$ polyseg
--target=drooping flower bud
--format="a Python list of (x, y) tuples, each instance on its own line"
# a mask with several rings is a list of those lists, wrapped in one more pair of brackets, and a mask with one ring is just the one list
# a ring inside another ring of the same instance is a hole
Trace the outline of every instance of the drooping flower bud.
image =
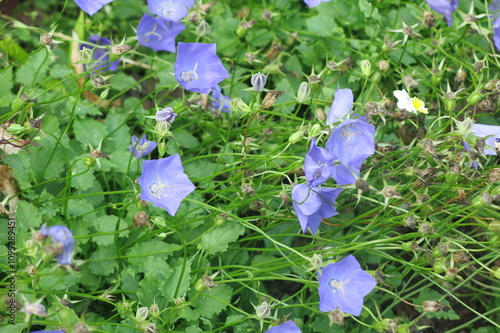
[(267, 79), (267, 76), (259, 72), (260, 73), (254, 74), (251, 78), (251, 83), (254, 91), (257, 92), (262, 92), (266, 83)]
[(302, 82), (299, 87), (297, 95), (297, 99), (298, 103), (302, 104), (303, 103), (309, 99), (311, 94), (311, 88), (308, 82)]

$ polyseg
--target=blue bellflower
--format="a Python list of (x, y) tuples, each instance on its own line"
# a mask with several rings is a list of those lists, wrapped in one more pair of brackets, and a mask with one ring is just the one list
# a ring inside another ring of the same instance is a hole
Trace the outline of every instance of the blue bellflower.
[(485, 143), (487, 147), (484, 150), (484, 154), (489, 155), (497, 155), (497, 152), (495, 151), (496, 147), (495, 142), (496, 144), (497, 139), (500, 139), (500, 126), (489, 125), (479, 124), (473, 124), (471, 134), (481, 138), (485, 138)]
[(174, 67), (175, 76), (178, 82), (182, 85), (184, 89), (195, 92), (207, 94), (223, 80), (230, 77), (216, 53), (216, 44), (194, 43), (186, 43), (178, 42), (177, 57)]
[(362, 163), (368, 157), (363, 155), (363, 156), (356, 157), (348, 163), (344, 164), (337, 160), (334, 160), (332, 169), (331, 176), (336, 182), (339, 186), (340, 185), (354, 184), (358, 178), (355, 177), (359, 176)]
[(194, 0), (147, 0), (150, 12), (170, 21), (178, 22), (180, 20), (188, 14), (188, 10), (194, 6)]
[(496, 48), (496, 49), (500, 51), (500, 0), (493, 0), (490, 5), (489, 8), (490, 12), (494, 13), (495, 14), (491, 16), (494, 19), (493, 24), (493, 41)]
[[(463, 141), (462, 144), (464, 148), (465, 151), (467, 152), (471, 151), (471, 148), (469, 144), (465, 141)], [(477, 162), (478, 161), (472, 161), (471, 166), (476, 170), (477, 170), (479, 166)]]
[(157, 143), (153, 141), (148, 141), (146, 135), (144, 134), (139, 140), (137, 136), (133, 135), (131, 144), (129, 148), (129, 152), (134, 155), (137, 159), (140, 159), (148, 155), (157, 147)]
[(448, 26), (452, 27), (452, 14), (458, 7), (458, 0), (426, 0), (427, 4), (434, 10), (444, 16), (447, 22)]
[(278, 326), (272, 327), (265, 332), (266, 333), (301, 333), (301, 331), (299, 328), (293, 321), (290, 320)]
[(304, 1), (308, 6), (312, 8), (312, 7), (316, 7), (317, 6), (321, 3), (324, 2), (328, 2), (332, 0), (304, 0)]
[(336, 263), (329, 264), (318, 273), (319, 287), (318, 291), (320, 298), (320, 311), (326, 312), (335, 311), (338, 307), (340, 311), (356, 316), (360, 315), (363, 305), (363, 298), (373, 290), (376, 285), (376, 280), (370, 275), (362, 269), (359, 263), (354, 256), (349, 255), (342, 260)]
[(45, 237), (50, 237), (53, 245), (57, 245), (62, 251), (57, 256), (58, 263), (62, 265), (69, 265), (72, 261), (73, 250), (75, 241), (69, 228), (59, 225), (53, 226), (47, 229), (45, 223), (40, 230), (41, 235)]
[(304, 234), (309, 227), (314, 235), (315, 234), (320, 224), (322, 219), (331, 217), (338, 214), (335, 208), (336, 200), (342, 189), (334, 188), (328, 188), (310, 187), (304, 184), (298, 184), (293, 187), (292, 192), (293, 206)]
[(364, 116), (357, 119), (347, 119), (345, 120), (333, 130), (329, 139), (326, 144), (326, 147), (330, 153), (334, 155), (342, 164), (347, 165), (355, 158), (366, 157), (373, 155), (375, 150), (374, 137), (375, 127), (364, 120)]
[[(119, 60), (112, 62), (110, 60), (110, 54), (109, 50), (101, 48), (95, 48), (94, 46), (86, 44), (81, 44), (80, 49), (88, 48), (86, 49), (93, 49), (92, 57), (95, 62), (89, 65), (91, 71), (96, 71), (101, 69), (105, 69), (108, 71), (117, 71), (119, 64)], [(89, 40), (89, 42), (94, 44), (106, 46), (112, 44), (110, 39), (96, 35), (92, 35)]]
[(343, 120), (348, 119), (350, 115), (350, 111), (352, 110), (354, 100), (352, 90), (350, 89), (340, 89), (336, 91), (333, 102), (328, 113), (326, 121), (327, 124), (334, 124), (338, 122), (342, 122)]
[(306, 154), (304, 162), (304, 170), (308, 185), (312, 187), (322, 185), (331, 175), (333, 170), (333, 166), (332, 164), (333, 158), (329, 152), (325, 149), (317, 146), (315, 138), (312, 138), (311, 144), (309, 152)]
[(222, 94), (221, 89), (218, 85), (213, 88), (213, 89), (211, 93), (211, 97), (213, 98), (212, 103), (212, 107), (214, 111), (216, 111), (224, 113), (228, 113), (232, 112), (232, 108), (229, 102), (231, 99), (228, 97)]
[(156, 112), (155, 118), (157, 122), (165, 121), (171, 124), (173, 123), (177, 115), (173, 110), (171, 107), (168, 107), (164, 109)]
[(88, 14), (91, 15), (95, 14), (98, 11), (106, 4), (110, 3), (114, 0), (75, 0), (75, 3), (84, 11)]
[(151, 202), (154, 206), (164, 208), (171, 216), (175, 215), (183, 199), (196, 188), (185, 173), (179, 155), (175, 154), (167, 158), (163, 158), (158, 160), (144, 160), (142, 163), (142, 173), (138, 180), (141, 190), (141, 199)]
[(34, 331), (29, 333), (66, 333), (62, 330), (54, 330), (50, 331), (43, 330), (39, 331)]
[(156, 51), (162, 51), (175, 52), (175, 37), (186, 28), (185, 25), (179, 22), (169, 21), (160, 17), (156, 17), (146, 14), (142, 18), (137, 28), (137, 36), (139, 43), (143, 46), (148, 47)]

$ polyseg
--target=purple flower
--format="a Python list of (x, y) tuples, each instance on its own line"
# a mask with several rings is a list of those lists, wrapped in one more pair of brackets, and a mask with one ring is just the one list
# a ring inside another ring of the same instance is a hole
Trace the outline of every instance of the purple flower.
[(494, 21), (493, 24), (493, 41), (496, 48), (496, 49), (500, 51), (500, 14), (497, 14), (497, 16)]
[(72, 257), (74, 245), (75, 242), (70, 229), (65, 226), (58, 225), (51, 227), (47, 229), (45, 223), (41, 228), (40, 232), (42, 236), (47, 237), (51, 237), (52, 243), (53, 245), (57, 245), (60, 249), (61, 253), (57, 255), (57, 259), (60, 265), (69, 265), (72, 261)]
[(354, 102), (353, 94), (351, 89), (340, 89), (335, 93), (334, 100), (330, 108), (326, 121), (327, 124), (332, 124), (343, 121), (343, 120), (347, 119), (353, 106), (353, 100)]
[(452, 26), (452, 14), (458, 7), (458, 0), (426, 0), (427, 4), (434, 10), (439, 13), (445, 16), (446, 20), (447, 20), (448, 26)]
[(213, 89), (211, 93), (211, 97), (213, 98), (212, 103), (212, 108), (216, 111), (218, 111), (224, 113), (228, 113), (232, 112), (232, 108), (230, 104), (229, 105), (230, 98), (222, 94), (221, 89), (218, 85), (213, 88)]
[(339, 161), (334, 161), (331, 176), (336, 181), (338, 185), (342, 185), (353, 184), (356, 182), (356, 176), (359, 176), (360, 172), (361, 165), (368, 156), (364, 155), (357, 157), (352, 160), (347, 164), (343, 164)]
[(158, 122), (165, 121), (171, 124), (172, 123), (173, 123), (177, 115), (178, 114), (174, 113), (172, 108), (170, 107), (168, 107), (164, 109), (156, 112), (155, 118)]
[(484, 148), (484, 154), (489, 155), (497, 155), (496, 148), (498, 144), (496, 144), (496, 139), (500, 139), (500, 126), (489, 125), (479, 124), (474, 124), (472, 128), (471, 134), (481, 138), (485, 138), (485, 145), (491, 148)]
[(299, 328), (293, 321), (290, 320), (278, 326), (272, 327), (265, 332), (266, 333), (301, 333), (301, 331)]
[(146, 135), (141, 136), (140, 140), (136, 137), (138, 136), (133, 135), (132, 140), (132, 142), (129, 148), (129, 152), (134, 155), (137, 159), (140, 159), (149, 154), (157, 147), (157, 143), (153, 141), (148, 141)]
[(30, 332), (31, 333), (65, 333), (65, 332), (61, 330), (56, 330), (50, 331), (40, 330), (42, 331), (38, 331)]
[(260, 73), (254, 74), (251, 78), (251, 83), (254, 91), (257, 92), (262, 92), (267, 81), (267, 77), (266, 75), (259, 72)]
[(175, 52), (175, 39), (178, 34), (186, 28), (185, 25), (179, 22), (169, 21), (159, 17), (155, 17), (145, 14), (139, 23), (137, 30), (137, 37), (140, 44), (156, 51), (162, 51)]
[(312, 187), (321, 185), (331, 176), (333, 169), (332, 162), (333, 158), (329, 152), (325, 149), (317, 146), (315, 138), (312, 138), (311, 144), (309, 152), (306, 154), (304, 164), (304, 170), (308, 185)]
[(180, 20), (188, 14), (188, 10), (194, 6), (194, 0), (148, 0), (150, 12), (170, 21), (178, 22)]
[(342, 164), (347, 165), (355, 158), (366, 157), (373, 155), (375, 150), (374, 137), (375, 127), (363, 120), (364, 116), (357, 119), (347, 119), (334, 129), (326, 145), (326, 147), (330, 153), (334, 155)]
[[(471, 148), (469, 144), (465, 141), (463, 141), (462, 144), (464, 148), (465, 151), (468, 152), (472, 149)], [(471, 166), (476, 170), (477, 170), (479, 166), (477, 162), (477, 161), (472, 161)]]
[(142, 163), (142, 173), (138, 180), (141, 190), (141, 199), (152, 202), (154, 206), (164, 208), (170, 215), (174, 216), (184, 198), (195, 189), (194, 185), (185, 174), (179, 154), (175, 154), (167, 158), (156, 160), (144, 160)]
[(177, 59), (174, 68), (175, 76), (178, 82), (187, 90), (200, 93), (208, 94), (210, 90), (223, 80), (230, 77), (216, 53), (216, 44), (194, 43), (186, 43), (178, 42), (178, 48)]
[(360, 265), (354, 256), (349, 255), (342, 260), (336, 263), (329, 264), (318, 273), (319, 286), (318, 290), (320, 298), (320, 311), (329, 312), (338, 309), (345, 313), (357, 316), (361, 313), (363, 305), (363, 298), (372, 291), (376, 284), (376, 280), (362, 269)]
[(312, 8), (313, 7), (318, 6), (319, 4), (323, 2), (328, 2), (332, 0), (304, 0), (304, 1), (308, 6)]
[[(86, 49), (93, 49), (92, 59), (93, 57), (94, 62), (89, 66), (91, 71), (96, 71), (101, 69), (105, 69), (109, 71), (117, 71), (119, 64), (119, 60), (112, 62), (109, 61), (110, 57), (110, 53), (109, 50), (101, 48), (95, 48), (94, 46), (86, 44), (81, 44), (80, 49), (88, 48)], [(98, 36), (96, 35), (92, 35), (89, 40), (90, 43), (101, 45), (112, 45), (111, 41), (107, 38)]]
[(292, 192), (293, 206), (304, 234), (309, 227), (314, 235), (315, 234), (323, 218), (328, 218), (338, 214), (335, 208), (336, 200), (342, 189), (332, 188), (328, 188), (310, 187), (304, 184), (298, 184), (293, 187)]
[(98, 11), (106, 4), (107, 4), (113, 1), (114, 0), (75, 0), (75, 3), (84, 11), (88, 14), (91, 15), (95, 14)]

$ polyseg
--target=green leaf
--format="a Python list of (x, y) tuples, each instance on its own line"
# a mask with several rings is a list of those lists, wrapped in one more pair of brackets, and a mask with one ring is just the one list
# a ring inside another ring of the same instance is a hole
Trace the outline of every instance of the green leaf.
[(317, 15), (306, 20), (308, 28), (311, 32), (315, 33), (319, 36), (326, 37), (331, 36), (332, 32), (337, 26), (334, 19), (332, 17), (320, 15)]
[(234, 242), (238, 237), (244, 233), (245, 229), (242, 225), (236, 222), (229, 221), (222, 225), (210, 230), (207, 234), (203, 235), (202, 240), (202, 248), (206, 251), (208, 255), (226, 251), (229, 243)]
[(227, 307), (230, 302), (233, 290), (229, 285), (220, 285), (206, 290), (193, 299), (192, 305), (195, 307), (195, 311), (202, 317), (210, 318), (214, 315), (219, 313)]
[[(442, 295), (438, 292), (431, 289), (427, 288), (421, 290), (419, 294), (418, 298), (415, 299), (414, 304), (423, 304), (424, 301), (435, 301), (439, 300), (444, 305), (450, 309), (446, 312), (443, 311), (435, 312), (430, 312), (426, 313), (426, 317), (433, 318), (453, 320), (460, 319), (460, 318), (452, 308), (450, 304), (446, 299), (442, 299)], [(419, 312), (423, 312), (422, 308), (416, 308)]]
[(25, 84), (33, 86), (40, 82), (44, 79), (48, 77), (47, 72), (49, 66), (52, 61), (46, 49), (42, 49), (42, 50), (36, 53), (30, 55), (28, 61), (21, 65), (16, 72), (16, 82), (20, 84)]
[(184, 261), (179, 259), (180, 260), (174, 260), (171, 266), (174, 268), (172, 274), (167, 278), (163, 287), (161, 290), (162, 295), (169, 301), (184, 295), (188, 290), (190, 286), (190, 277), (191, 267), (189, 262), (184, 263)]
[(165, 281), (156, 278), (155, 274), (152, 272), (147, 272), (143, 280), (139, 284), (139, 290), (137, 291), (137, 295), (141, 306), (150, 306), (156, 303), (161, 309), (166, 305), (166, 301), (162, 294), (160, 290), (164, 287)]
[(18, 225), (18, 227), (29, 229), (30, 227), (37, 229), (41, 226), (42, 222), (41, 214), (36, 206), (31, 203), (27, 202), (23, 200), (19, 200), (16, 215), (16, 222)]
[(174, 253), (174, 250), (178, 249), (179, 246), (174, 244), (167, 244), (160, 240), (153, 239), (149, 241), (139, 243), (133, 246), (127, 253), (127, 258), (131, 265), (144, 266), (146, 258), (150, 256), (158, 256), (164, 260)]
[(67, 211), (68, 215), (79, 216), (83, 215), (90, 212), (94, 210), (94, 208), (91, 203), (84, 199), (69, 199), (68, 204)]
[[(97, 231), (97, 233), (114, 233), (116, 229), (116, 225), (118, 221), (118, 217), (113, 215), (104, 215), (106, 216), (101, 216), (94, 220), (93, 224)], [(110, 235), (101, 235), (93, 237), (94, 241), (99, 245), (103, 246), (112, 244), (116, 235), (112, 234)], [(124, 220), (120, 220), (118, 230), (126, 229), (127, 225)], [(128, 236), (129, 232), (127, 229), (119, 233), (119, 237), (123, 237)]]
[(96, 252), (93, 252), (89, 259), (90, 259), (89, 268), (92, 273), (96, 275), (107, 276), (113, 273), (118, 266), (116, 258), (116, 252), (114, 248), (110, 246), (108, 247), (102, 246), (97, 248)]
[(199, 140), (190, 133), (188, 131), (182, 130), (178, 130), (180, 131), (174, 131), (174, 136), (179, 145), (188, 149), (197, 147), (200, 143)]
[(0, 107), (10, 105), (16, 96), (10, 91), (13, 87), (13, 76), (12, 68), (7, 69), (0, 72)]
[(137, 84), (136, 80), (132, 77), (122, 72), (118, 72), (117, 74), (110, 78), (110, 80), (109, 80), (111, 84), (113, 89), (119, 91), (124, 90), (128, 90), (132, 88), (137, 85)]
[(186, 328), (185, 332), (188, 333), (199, 333), (204, 332), (197, 326), (190, 326)]
[(89, 144), (92, 145), (92, 149), (96, 149), (108, 133), (106, 129), (105, 125), (98, 121), (90, 118), (86, 118), (84, 119), (76, 119), (73, 125), (74, 130), (76, 139), (80, 142), (86, 151), (89, 150)]

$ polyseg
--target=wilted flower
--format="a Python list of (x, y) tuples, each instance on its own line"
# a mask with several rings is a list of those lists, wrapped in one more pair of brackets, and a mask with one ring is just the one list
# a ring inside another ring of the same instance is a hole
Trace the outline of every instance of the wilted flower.
[(496, 147), (500, 144), (500, 126), (489, 125), (479, 124), (473, 124), (471, 134), (481, 138), (485, 138), (485, 143), (489, 148), (484, 148), (484, 154), (489, 155), (497, 155)]
[(328, 188), (310, 187), (304, 184), (298, 184), (293, 187), (292, 192), (293, 206), (299, 220), (301, 226), (304, 233), (305, 233), (309, 227), (314, 235), (316, 232), (323, 218), (328, 218), (338, 214), (335, 208), (336, 200), (342, 189), (337, 188)]
[(150, 12), (168, 20), (177, 22), (188, 14), (188, 10), (194, 6), (194, 0), (148, 0)]
[(259, 72), (260, 73), (254, 74), (251, 78), (251, 83), (254, 91), (257, 92), (262, 92), (266, 83), (267, 79), (267, 76)]
[(309, 187), (310, 186), (317, 186), (323, 184), (331, 175), (333, 167), (332, 164), (332, 156), (326, 149), (316, 146), (316, 138), (312, 138), (311, 144), (309, 152), (306, 154), (304, 162), (304, 170)]
[(157, 122), (165, 121), (169, 123), (173, 123), (177, 115), (178, 114), (174, 113), (172, 108), (170, 107), (168, 107), (166, 108), (156, 112), (155, 118)]
[(140, 44), (156, 51), (162, 51), (175, 52), (175, 39), (178, 34), (186, 28), (185, 25), (179, 22), (169, 21), (160, 17), (156, 17), (146, 14), (142, 18), (137, 28), (137, 37)]
[(179, 154), (175, 154), (167, 158), (156, 160), (144, 160), (142, 163), (142, 173), (138, 180), (141, 190), (141, 199), (152, 202), (154, 206), (164, 208), (170, 215), (174, 216), (184, 198), (195, 189), (194, 185), (185, 174)]
[(47, 314), (46, 310), (43, 304), (33, 303), (26, 303), (23, 309), (24, 312), (29, 315), (34, 315), (42, 317), (45, 317)]
[(301, 333), (301, 331), (299, 328), (293, 321), (290, 320), (278, 326), (272, 327), (265, 332), (266, 333)]
[(231, 99), (228, 97), (222, 94), (221, 89), (218, 85), (213, 88), (213, 89), (211, 93), (211, 97), (213, 98), (212, 103), (212, 108), (216, 111), (218, 111), (224, 113), (228, 113), (232, 112), (232, 108), (229, 102)]
[(427, 4), (434, 10), (439, 13), (445, 16), (446, 20), (447, 20), (448, 26), (452, 26), (452, 14), (458, 7), (458, 0), (426, 0)]
[(91, 15), (95, 14), (98, 11), (106, 4), (107, 4), (113, 1), (114, 0), (75, 0), (75, 3), (84, 11), (88, 14)]
[(417, 113), (417, 111), (427, 114), (428, 112), (427, 108), (425, 108), (424, 102), (416, 97), (412, 98), (410, 98), (409, 94), (404, 89), (402, 90), (398, 90), (394, 91), (394, 95), (398, 100), (397, 106), (401, 109), (404, 109), (408, 111), (408, 112)]
[[(113, 61), (115, 62), (110, 62), (110, 53), (107, 49), (99, 48), (95, 48), (94, 46), (86, 44), (82, 44), (79, 48), (83, 50), (85, 48), (89, 49), (93, 49), (92, 60), (93, 58), (93, 63), (89, 65), (91, 71), (96, 71), (102, 69), (109, 71), (117, 71), (119, 64), (119, 60)], [(89, 40), (90, 43), (101, 45), (112, 45), (111, 41), (107, 38), (98, 36), (96, 35), (92, 35)]]
[(157, 147), (157, 143), (153, 141), (148, 141), (146, 135), (144, 134), (139, 140), (135, 134), (132, 138), (132, 142), (129, 148), (129, 152), (135, 156), (136, 158), (140, 159), (149, 154)]
[(354, 102), (353, 94), (351, 89), (340, 89), (335, 92), (334, 100), (330, 108), (326, 121), (327, 124), (332, 124), (343, 121), (347, 118), (349, 118), (350, 112), (353, 106), (353, 100)]
[(329, 312), (339, 308), (340, 311), (356, 316), (361, 313), (363, 305), (363, 298), (372, 291), (376, 284), (376, 280), (362, 269), (360, 265), (354, 256), (349, 255), (342, 260), (336, 263), (329, 264), (318, 273), (319, 286), (318, 290), (320, 298), (320, 311)]
[(326, 149), (345, 165), (348, 164), (356, 158), (372, 156), (375, 150), (374, 137), (375, 127), (363, 120), (364, 116), (357, 119), (349, 119), (345, 120), (333, 130), (331, 135), (326, 144)]
[(174, 70), (176, 79), (186, 90), (208, 94), (210, 90), (223, 80), (230, 77), (216, 53), (216, 44), (194, 43), (186, 43), (178, 42), (177, 59), (174, 65)]
[(40, 230), (41, 235), (47, 237), (51, 237), (52, 244), (56, 245), (60, 248), (61, 252), (57, 256), (58, 263), (62, 265), (69, 265), (72, 261), (73, 250), (75, 241), (69, 228), (59, 225), (53, 226), (47, 229), (45, 223)]
[(304, 0), (304, 1), (308, 6), (312, 8), (312, 7), (316, 7), (317, 6), (321, 3), (324, 2), (328, 2), (332, 0)]

